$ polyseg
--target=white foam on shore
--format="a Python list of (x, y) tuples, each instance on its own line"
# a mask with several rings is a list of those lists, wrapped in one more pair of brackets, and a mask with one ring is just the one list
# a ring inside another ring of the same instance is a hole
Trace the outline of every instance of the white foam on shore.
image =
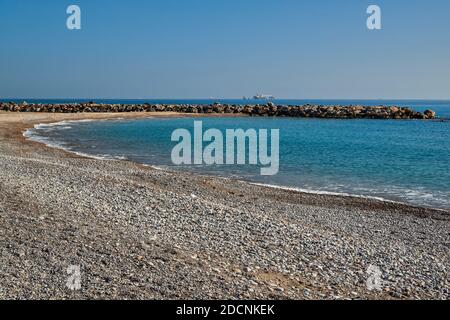
[(380, 197), (363, 195), (346, 193), (333, 192), (318, 190), (313, 190), (293, 187), (289, 187), (276, 185), (266, 184), (261, 183), (245, 182), (252, 185), (281, 190), (292, 191), (307, 194), (321, 195), (332, 196), (344, 197), (357, 198), (371, 200), (375, 201), (395, 204), (404, 205), (411, 207), (418, 207), (431, 209), (444, 212), (448, 212), (448, 210), (431, 206), (424, 204), (423, 205), (405, 202), (391, 200), (384, 198)]
[(128, 160), (127, 156), (114, 156), (107, 154), (99, 155), (101, 154), (90, 154), (82, 152), (75, 151), (66, 146), (66, 143), (59, 141), (52, 140), (41, 135), (36, 132), (38, 130), (42, 130), (46, 132), (50, 131), (53, 128), (59, 127), (59, 129), (63, 129), (67, 130), (73, 128), (68, 124), (91, 122), (95, 121), (116, 120), (123, 120), (123, 118), (115, 118), (111, 119), (91, 119), (71, 120), (67, 120), (51, 123), (43, 123), (34, 125), (34, 127), (28, 129), (23, 132), (23, 136), (29, 140), (40, 143), (52, 148), (61, 150), (75, 154), (82, 157), (89, 158), (97, 160)]
[(160, 166), (146, 164), (142, 163), (141, 165), (145, 167), (151, 168), (155, 170), (162, 171), (169, 171), (168, 169)]
[(67, 126), (70, 127), (70, 123), (71, 124), (79, 122), (90, 122), (95, 121), (97, 120), (89, 119), (84, 119), (80, 120), (66, 120), (58, 122), (50, 123), (46, 123), (36, 124), (34, 127), (34, 129), (38, 130), (47, 129), (55, 127)]
[(398, 204), (404, 204), (410, 206), (412, 205), (407, 203), (386, 199), (381, 197), (369, 196), (354, 194), (334, 192), (324, 191), (318, 190), (314, 190), (299, 188), (282, 186), (267, 184), (258, 183), (254, 183), (250, 182), (249, 184), (259, 186), (266, 187), (274, 189), (284, 190), (298, 192), (307, 194), (324, 195), (333, 196), (346, 197), (359, 198), (378, 201), (391, 203)]

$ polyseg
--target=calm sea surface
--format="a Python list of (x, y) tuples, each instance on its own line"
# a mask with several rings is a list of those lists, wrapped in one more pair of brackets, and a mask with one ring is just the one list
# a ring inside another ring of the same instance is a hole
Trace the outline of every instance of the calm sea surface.
[[(193, 119), (157, 119), (72, 122), (39, 126), (28, 133), (34, 139), (79, 153), (110, 159), (125, 159), (156, 166), (223, 176), (272, 185), (296, 188), (313, 192), (338, 193), (375, 197), (425, 206), (450, 209), (450, 121), (380, 120), (329, 120), (286, 118), (240, 118), (212, 118), (202, 119), (204, 129), (217, 128), (223, 132), (227, 129), (280, 129), (280, 172), (274, 176), (260, 176), (259, 166), (196, 166), (174, 167), (171, 162), (171, 150), (176, 143), (170, 141), (173, 130), (180, 128), (193, 129)], [(383, 101), (279, 100), (275, 103), (286, 104), (318, 103), (323, 104), (406, 105), (420, 111), (431, 107), (443, 119), (450, 119), (450, 101)], [(140, 103), (144, 102), (163, 103), (208, 103), (213, 100), (125, 100), (115, 101), (95, 100), (99, 102)], [(221, 100), (230, 103), (252, 103), (244, 100)]]

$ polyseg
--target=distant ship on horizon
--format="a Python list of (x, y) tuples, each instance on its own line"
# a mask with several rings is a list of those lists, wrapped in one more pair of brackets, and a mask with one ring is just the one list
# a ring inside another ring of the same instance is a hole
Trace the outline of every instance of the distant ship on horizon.
[[(256, 95), (252, 97), (252, 99), (257, 100), (272, 100), (276, 98), (272, 95), (260, 94), (256, 94)], [(251, 99), (244, 96), (243, 99), (245, 100), (249, 100)]]

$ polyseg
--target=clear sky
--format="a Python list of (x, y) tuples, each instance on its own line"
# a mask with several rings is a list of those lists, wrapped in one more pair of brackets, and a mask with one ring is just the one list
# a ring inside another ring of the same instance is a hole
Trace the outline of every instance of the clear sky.
[[(450, 99), (450, 0), (172, 0), (0, 0), (0, 98), (238, 98), (261, 93), (272, 94), (279, 98), (442, 99)], [(70, 31), (66, 28), (66, 8), (71, 4), (80, 5), (82, 12), (82, 30)], [(366, 26), (368, 4), (378, 4), (382, 10), (382, 31), (369, 31)]]

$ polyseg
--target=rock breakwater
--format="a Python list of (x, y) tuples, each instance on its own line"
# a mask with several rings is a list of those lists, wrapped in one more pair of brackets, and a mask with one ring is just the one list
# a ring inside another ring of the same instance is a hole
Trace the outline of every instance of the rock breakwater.
[(254, 105), (209, 104), (205, 105), (181, 104), (152, 104), (148, 103), (140, 104), (100, 104), (93, 102), (86, 103), (54, 104), (1, 102), (0, 105), (0, 111), (15, 112), (37, 112), (60, 113), (114, 113), (137, 112), (172, 112), (198, 114), (240, 114), (252, 116), (289, 117), (313, 118), (346, 119), (436, 119), (436, 113), (430, 109), (422, 113), (407, 107), (385, 106), (373, 106), (351, 105), (347, 106), (339, 105), (330, 106), (306, 104), (307, 105), (276, 105), (270, 102), (266, 104)]

